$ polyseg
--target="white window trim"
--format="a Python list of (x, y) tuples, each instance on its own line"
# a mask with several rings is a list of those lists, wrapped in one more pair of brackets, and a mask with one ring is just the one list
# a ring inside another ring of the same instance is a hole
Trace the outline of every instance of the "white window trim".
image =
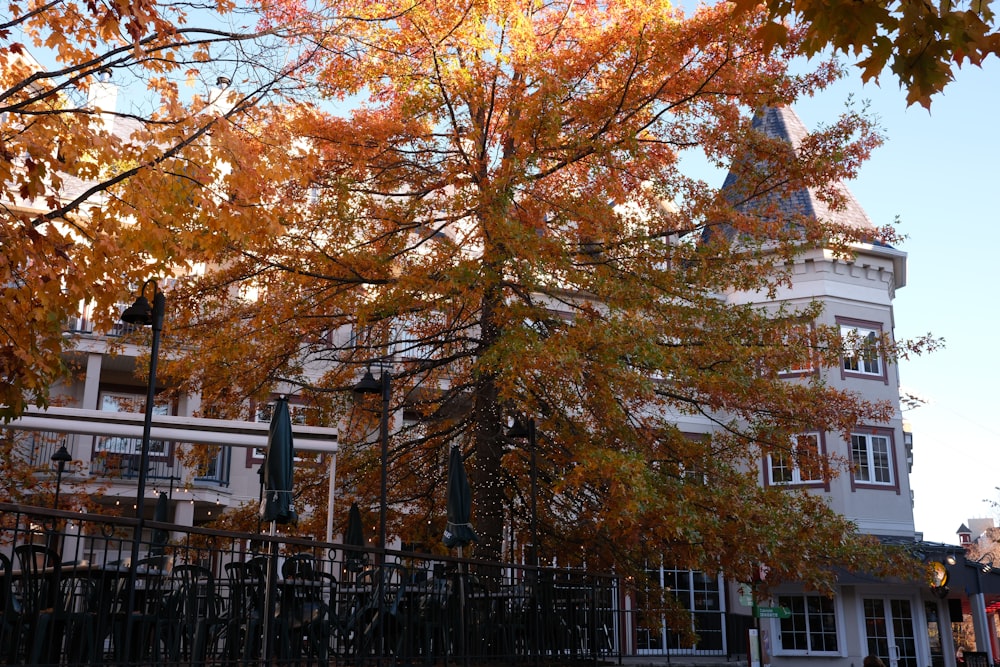
[[(276, 403), (276, 399), (272, 399), (255, 406), (252, 421), (259, 423), (270, 423), (270, 414), (269, 410), (273, 410)], [(311, 407), (296, 403), (288, 403), (289, 413), (292, 425), (301, 425), (306, 424), (305, 413)], [(266, 457), (266, 447), (255, 447), (251, 449), (251, 461), (255, 463), (260, 463), (264, 461)], [(296, 454), (292, 459), (297, 462), (304, 460)], [(267, 415), (268, 419), (264, 419), (265, 411), (268, 411)]]
[[(141, 454), (141, 438), (131, 438), (123, 436), (101, 436), (95, 439), (94, 452), (100, 453), (136, 456)], [(106, 399), (112, 399), (119, 398), (124, 399), (144, 409), (146, 398), (145, 394), (116, 391), (100, 391), (99, 396), (99, 409), (108, 412), (121, 412), (117, 410), (111, 410), (107, 409)], [(169, 441), (152, 439), (150, 443), (150, 455), (154, 457), (163, 457), (169, 455)], [(153, 415), (170, 415), (172, 411), (172, 405), (168, 402), (159, 402), (154, 398)]]
[[(818, 367), (816, 361), (816, 356), (811, 348), (804, 366), (793, 368), (787, 368), (779, 371), (779, 377), (799, 377), (812, 375), (816, 374)], [(808, 335), (812, 335), (813, 327), (810, 323), (795, 325), (796, 333), (804, 333)], [(790, 334), (783, 335), (783, 344), (787, 346)]]
[[(781, 634), (781, 619), (770, 619), (770, 629), (772, 640), (772, 655), (779, 656), (843, 657), (847, 656), (844, 611), (841, 597), (837, 595), (832, 598), (836, 627), (837, 651), (820, 651), (792, 649), (784, 649)], [(826, 597), (821, 594), (814, 594), (797, 592), (775, 594), (773, 604), (777, 605), (779, 596), (806, 598), (807, 597)]]
[[(882, 432), (851, 432), (849, 446), (852, 468), (852, 474), (855, 484), (870, 486), (889, 487), (895, 487), (896, 483), (895, 466), (894, 440), (891, 434)], [(887, 460), (886, 467), (889, 477), (887, 481), (875, 480), (873, 474), (876, 469), (873, 442), (876, 437), (885, 440)], [(866, 461), (870, 479), (862, 479), (858, 477), (858, 470), (854, 454), (854, 441), (856, 437), (865, 439)]]
[[(855, 347), (849, 349), (847, 342), (849, 338), (856, 337), (860, 340), (867, 339), (879, 339), (882, 334), (881, 329), (873, 323), (868, 325), (860, 323), (846, 322), (840, 322), (841, 335), (845, 345), (845, 352), (842, 358), (841, 364), (843, 372), (847, 375), (882, 379), (886, 373), (884, 356), (880, 350), (873, 360), (877, 366), (877, 370), (870, 370), (865, 367), (870, 361), (865, 360), (858, 354), (859, 349)], [(854, 368), (848, 368), (849, 359), (853, 361)]]
[(803, 479), (801, 469), (796, 461), (797, 441), (798, 437), (814, 437), (816, 442), (816, 450), (819, 457), (824, 455), (823, 439), (819, 432), (805, 432), (794, 436), (788, 450), (788, 455), (791, 460), (792, 479), (787, 481), (774, 479), (774, 461), (770, 452), (766, 456), (766, 472), (769, 486), (823, 485), (824, 481), (822, 477)]

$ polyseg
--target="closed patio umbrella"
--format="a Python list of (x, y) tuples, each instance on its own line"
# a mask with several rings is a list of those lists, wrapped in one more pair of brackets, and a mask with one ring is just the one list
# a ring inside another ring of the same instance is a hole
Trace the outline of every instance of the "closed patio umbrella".
[(298, 518), (292, 507), (294, 450), (291, 423), (287, 399), (282, 397), (276, 401), (270, 423), (268, 443), (265, 457), (264, 472), (264, 498), (261, 510), (262, 520), (282, 524), (295, 523)]
[[(452, 446), (449, 461), (446, 507), (447, 511), (447, 522), (443, 537), (444, 544), (449, 548), (458, 547), (458, 557), (463, 557), (463, 548), (471, 542), (479, 540), (471, 524), (471, 491), (459, 446)], [(459, 587), (459, 626), (458, 630), (459, 654), (464, 655), (465, 649), (465, 574), (462, 569), (462, 563), (459, 563), (458, 583)]]
[(458, 547), (460, 557), (463, 547), (474, 541), (478, 541), (478, 537), (471, 525), (471, 491), (459, 447), (451, 447), (448, 472), (447, 499), (447, 524), (443, 536), (443, 543), (449, 548)]
[[(154, 510), (153, 521), (163, 523), (168, 522), (169, 499), (167, 493), (160, 491)], [(168, 532), (160, 529), (154, 529), (152, 536), (150, 550), (150, 555), (163, 555), (169, 536)]]
[[(269, 434), (263, 473), (264, 496), (260, 512), (261, 518), (270, 523), (270, 534), (273, 539), (276, 533), (276, 524), (297, 523), (297, 516), (292, 507), (294, 450), (291, 423), (287, 398), (279, 397), (275, 404), (269, 427)], [(270, 658), (272, 634), (270, 623), (274, 608), (274, 589), (277, 576), (277, 543), (271, 539), (265, 590), (265, 613), (262, 625), (265, 662)]]
[[(362, 518), (357, 503), (353, 502), (349, 509), (347, 525), (344, 535), (344, 547), (361, 547), (365, 546)], [(366, 554), (358, 550), (345, 548), (345, 568), (351, 572), (358, 572), (363, 569), (366, 559)]]

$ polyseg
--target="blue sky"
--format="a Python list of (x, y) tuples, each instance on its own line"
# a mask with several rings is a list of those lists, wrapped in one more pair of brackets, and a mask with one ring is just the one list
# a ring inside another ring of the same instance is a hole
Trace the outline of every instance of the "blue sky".
[(861, 84), (856, 73), (820, 95), (794, 107), (809, 129), (836, 117), (849, 93), (871, 102), (871, 110), (879, 117), (888, 139), (863, 168), (858, 179), (847, 184), (876, 225), (889, 224), (899, 215), (898, 230), (909, 237), (899, 247), (908, 253), (908, 284), (896, 294), (894, 314), (897, 339), (931, 333), (945, 339), (945, 348), (923, 357), (901, 362), (899, 370), (901, 387), (924, 398), (928, 403), (903, 414), (913, 427), (915, 459), (911, 476), (916, 527), (927, 540), (957, 543), (956, 529), (969, 518), (998, 516), (988, 501), (1000, 501), (996, 446), (1000, 440), (1000, 405), (992, 390), (1000, 374), (1000, 352), (997, 348), (1000, 305), (992, 298), (997, 279), (992, 275), (1000, 242), (1000, 215), (997, 204), (1000, 182), (1000, 63), (994, 58), (982, 69), (968, 66), (957, 72), (956, 79), (933, 102), (930, 112), (918, 106), (907, 108), (904, 94), (888, 73), (881, 87)]

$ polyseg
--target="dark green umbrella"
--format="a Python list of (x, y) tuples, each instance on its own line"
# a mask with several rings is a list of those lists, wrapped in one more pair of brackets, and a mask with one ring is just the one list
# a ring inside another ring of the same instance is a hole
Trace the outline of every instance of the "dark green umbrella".
[(293, 464), (294, 452), (291, 422), (287, 399), (282, 397), (276, 401), (270, 422), (268, 443), (264, 467), (264, 499), (261, 514), (264, 521), (286, 524), (297, 522), (297, 515), (292, 508), (293, 480)]
[(471, 491), (459, 447), (452, 447), (450, 453), (448, 475), (447, 498), (447, 523), (443, 538), (444, 545), (450, 548), (458, 547), (460, 551), (471, 542), (478, 541), (478, 537), (471, 525)]
[[(153, 521), (163, 523), (168, 522), (169, 499), (167, 493), (160, 491), (155, 507), (154, 512)], [(159, 555), (163, 554), (169, 538), (168, 532), (160, 529), (154, 529), (151, 542), (150, 550), (150, 554), (155, 555)]]
[[(359, 508), (356, 502), (352, 502), (349, 511), (347, 525), (344, 535), (344, 547), (365, 547), (365, 542), (362, 519)], [(354, 549), (345, 548), (345, 568), (351, 572), (358, 572), (363, 569), (367, 556), (364, 552)]]

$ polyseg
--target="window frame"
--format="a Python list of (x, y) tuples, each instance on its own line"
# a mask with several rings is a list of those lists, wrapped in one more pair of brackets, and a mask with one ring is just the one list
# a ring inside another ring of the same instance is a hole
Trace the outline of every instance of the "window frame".
[[(96, 436), (94, 440), (93, 449), (94, 454), (133, 456), (140, 456), (142, 447), (142, 437), (112, 436)], [(147, 395), (130, 391), (109, 389), (99, 391), (98, 404), (98, 410), (110, 413), (122, 413), (122, 410), (116, 410), (106, 409), (108, 400), (123, 399), (141, 407), (143, 414)], [(158, 439), (150, 439), (149, 446), (149, 456), (151, 460), (164, 461), (172, 458), (174, 442), (170, 440)], [(153, 416), (174, 416), (174, 406), (171, 400), (161, 400), (159, 396), (154, 396), (153, 411)], [(119, 447), (108, 447), (109, 442), (124, 442), (131, 445), (131, 452)]]
[[(900, 493), (898, 464), (899, 456), (896, 450), (896, 439), (893, 429), (874, 427), (864, 427), (852, 430), (848, 444), (851, 467), (851, 474), (852, 490), (861, 488), (868, 489), (895, 490), (896, 494)], [(866, 439), (866, 463), (869, 470), (873, 471), (884, 468), (890, 476), (890, 481), (872, 481), (872, 479), (859, 479), (855, 455), (855, 437)], [(888, 458), (884, 466), (877, 465), (876, 455), (873, 450), (872, 443), (874, 438), (884, 439), (886, 444), (886, 454)]]
[(817, 465), (822, 466), (822, 461), (828, 455), (824, 433), (819, 431), (807, 431), (793, 435), (793, 442), (788, 446), (787, 455), (782, 449), (782, 455), (791, 458), (789, 467), (793, 478), (787, 481), (775, 479), (774, 473), (776, 468), (773, 456), (774, 452), (770, 451), (764, 454), (764, 481), (766, 486), (797, 487), (811, 487), (829, 489), (829, 480), (825, 478), (821, 471), (817, 469), (818, 478), (812, 479), (802, 477), (802, 470), (797, 461), (798, 438), (815, 437), (817, 457), (822, 460)]
[[(884, 332), (882, 322), (836, 317), (836, 323), (840, 331), (841, 339), (844, 344), (844, 353), (841, 357), (840, 366), (842, 379), (853, 378), (882, 380), (883, 384), (888, 384), (888, 364), (885, 356), (880, 349), (875, 360), (878, 364), (878, 371), (863, 370), (860, 355), (856, 354), (859, 350), (849, 348), (846, 344), (847, 336), (854, 332), (865, 338), (874, 337), (880, 339)], [(855, 368), (849, 368), (848, 364), (853, 358)]]
[[(778, 377), (783, 379), (790, 378), (798, 378), (818, 375), (820, 368), (819, 360), (814, 349), (810, 349), (806, 366), (794, 367), (783, 369), (778, 372)], [(792, 333), (805, 336), (811, 339), (814, 337), (815, 327), (813, 322), (802, 321), (796, 324), (792, 325), (792, 331), (783, 335), (782, 342), (786, 347), (789, 338)]]
[[(277, 396), (266, 401), (256, 402), (252, 405), (252, 422), (269, 424), (274, 405), (277, 401)], [(313, 406), (302, 402), (293, 402), (290, 399), (288, 407), (292, 425), (306, 425), (308, 421), (306, 415)], [(247, 447), (246, 468), (265, 463), (266, 458), (266, 447)], [(305, 460), (296, 453), (293, 459), (297, 463)]]
[[(820, 594), (798, 593), (776, 594), (776, 603), (780, 606), (785, 606), (792, 599), (801, 600), (804, 612), (801, 616), (806, 622), (804, 631), (806, 648), (785, 648), (785, 634), (792, 631), (784, 629), (785, 623), (795, 617), (793, 609), (793, 616), (788, 619), (772, 619), (772, 635), (777, 639), (773, 643), (773, 655), (780, 656), (844, 657), (846, 640), (844, 634), (843, 606), (839, 596), (832, 598)], [(814, 630), (811, 625), (818, 620), (823, 625), (822, 615), (831, 615), (833, 624), (832, 634), (837, 647), (832, 650), (813, 650), (813, 637), (821, 630)], [(820, 609), (810, 612), (810, 599), (822, 606), (827, 602), (833, 607), (828, 610)]]

